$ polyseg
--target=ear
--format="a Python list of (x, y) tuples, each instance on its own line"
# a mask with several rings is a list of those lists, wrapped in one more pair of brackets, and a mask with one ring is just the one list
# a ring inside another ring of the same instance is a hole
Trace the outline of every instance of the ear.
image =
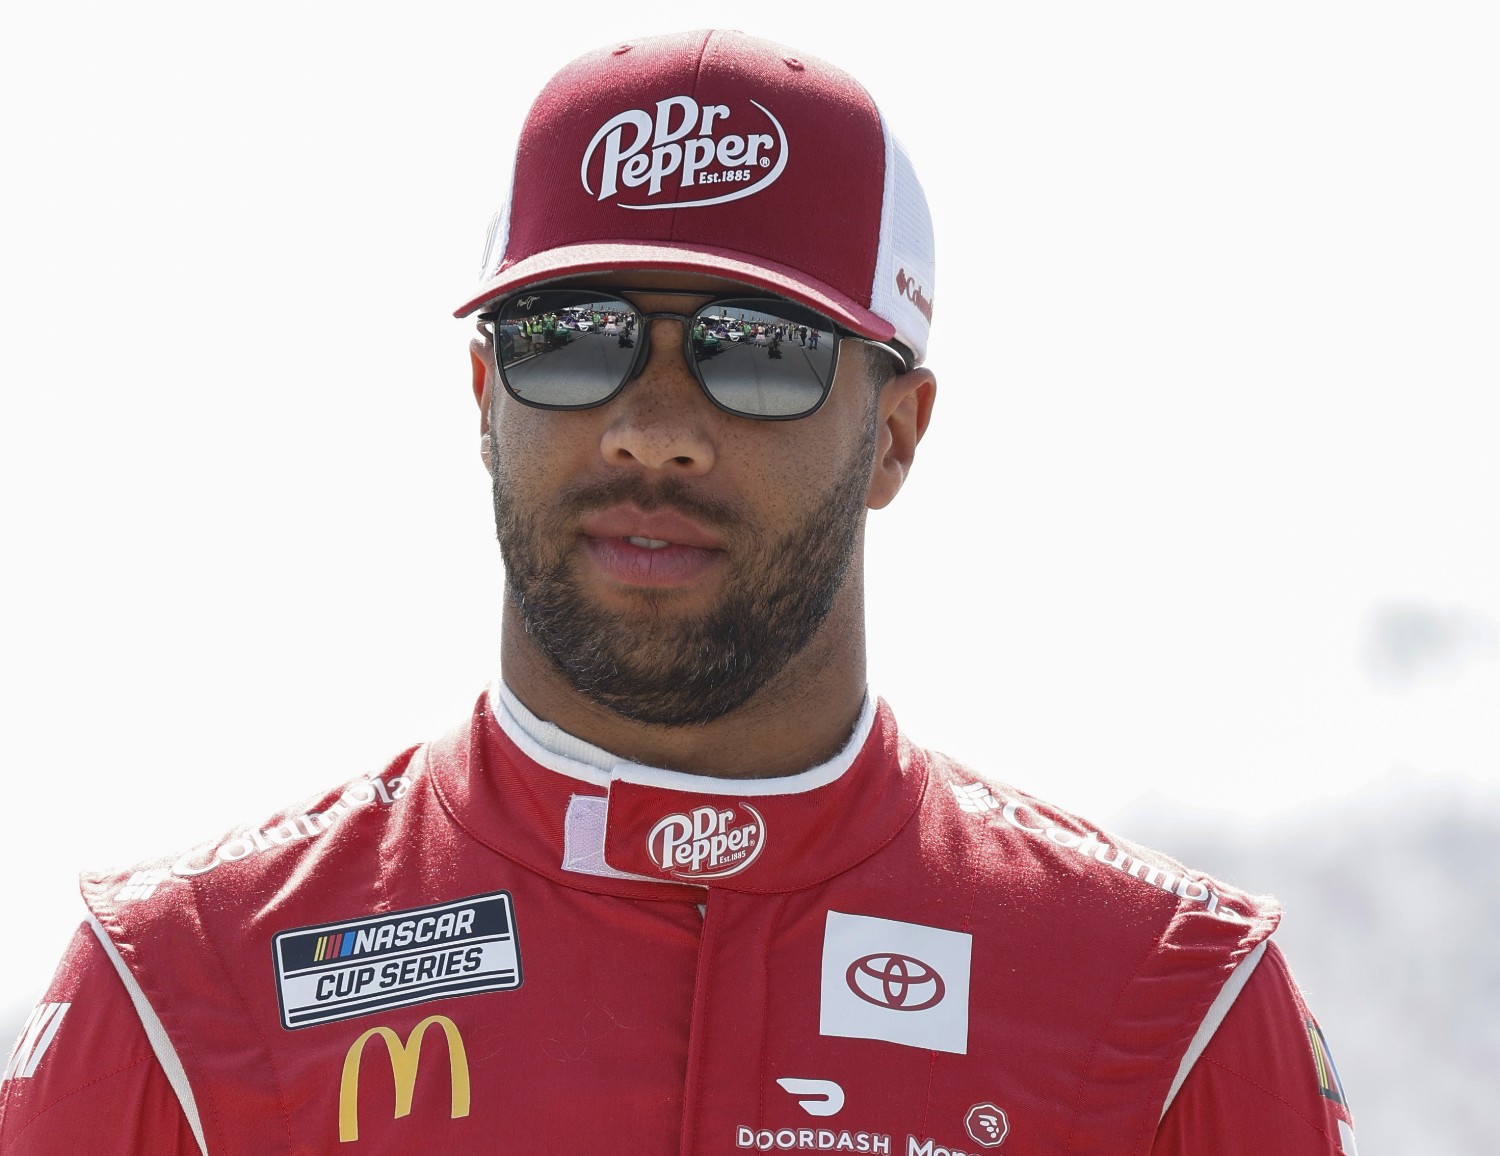
[(936, 381), (933, 372), (923, 366), (895, 377), (885, 384), (877, 401), (878, 414), (877, 445), (866, 502), (869, 509), (882, 509), (895, 498), (912, 467), (917, 446), (929, 424), (936, 393)]
[(481, 415), (481, 457), (487, 471), (492, 473), (490, 423), (489, 418), (492, 395), (492, 376), (490, 368), (489, 346), (486, 341), (476, 338), (470, 344), (472, 382), (471, 388)]
[(472, 379), (472, 391), (481, 413), (481, 432), (488, 432), (489, 424), (489, 411), (492, 394), (492, 382), (490, 347), (487, 341), (475, 337), (470, 344)]

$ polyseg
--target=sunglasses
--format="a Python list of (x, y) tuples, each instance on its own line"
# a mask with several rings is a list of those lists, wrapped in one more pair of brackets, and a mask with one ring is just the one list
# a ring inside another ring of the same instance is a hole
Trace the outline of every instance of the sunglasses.
[(684, 358), (707, 396), (722, 411), (749, 418), (778, 421), (805, 417), (817, 411), (826, 400), (836, 372), (840, 339), (855, 339), (889, 352), (908, 371), (909, 360), (898, 348), (851, 333), (818, 312), (781, 297), (716, 296), (691, 314), (643, 311), (620, 295), (627, 292), (659, 293), (663, 291), (572, 287), (523, 291), (476, 318), (491, 334), (502, 381), (508, 394), (526, 406), (559, 410), (585, 409), (608, 403), (647, 363), (650, 321), (673, 318), (682, 324)]

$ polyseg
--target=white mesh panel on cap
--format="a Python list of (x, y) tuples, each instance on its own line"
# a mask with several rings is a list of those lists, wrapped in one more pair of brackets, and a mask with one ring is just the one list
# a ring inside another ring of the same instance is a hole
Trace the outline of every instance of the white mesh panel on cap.
[(508, 247), (511, 209), (514, 198), (515, 169), (513, 160), (506, 198), (499, 210), (491, 219), (479, 272), (478, 281), (481, 285), (497, 274), (504, 263)]
[(871, 295), (871, 310), (893, 324), (897, 340), (912, 349), (918, 362), (923, 361), (927, 348), (935, 280), (935, 250), (931, 218), (925, 196), (906, 151), (881, 119), (887, 142), (887, 160), (880, 243)]
[(492, 276), (501, 262), (508, 239), (509, 203), (491, 217), (479, 271), (478, 281), (482, 284)]

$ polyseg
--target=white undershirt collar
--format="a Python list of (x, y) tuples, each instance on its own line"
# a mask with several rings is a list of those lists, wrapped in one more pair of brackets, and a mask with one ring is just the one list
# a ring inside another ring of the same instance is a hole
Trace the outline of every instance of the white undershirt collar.
[[(613, 777), (685, 790), (703, 790), (705, 776), (634, 764), (575, 736), (533, 714), (498, 678), (490, 687), (490, 707), (502, 729), (527, 756), (550, 770), (606, 789)], [(714, 779), (716, 791), (748, 795), (795, 794), (830, 783), (846, 771), (865, 744), (875, 719), (874, 700), (867, 690), (857, 722), (845, 746), (829, 760), (797, 774), (769, 779)]]

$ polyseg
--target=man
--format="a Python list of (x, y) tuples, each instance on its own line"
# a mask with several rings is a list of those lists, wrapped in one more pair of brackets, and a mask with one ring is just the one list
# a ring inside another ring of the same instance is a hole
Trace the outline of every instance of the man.
[[(573, 1152), (1157, 1153), (1354, 1153), (1348, 1113), (1321, 1036), (1270, 939), (1278, 910), (907, 741), (865, 685), (861, 560), (865, 514), (898, 494), (932, 412), (936, 381), (922, 365), (934, 297), (931, 228), (920, 184), (864, 89), (828, 64), (731, 32), (629, 41), (583, 56), (552, 80), (531, 110), (518, 149), (509, 206), (492, 229), (481, 286), (458, 311), (478, 318), (471, 374), (506, 569), (502, 673), (465, 724), (379, 771), (202, 846), (83, 883), (90, 915), (8, 1062), (0, 1113), (0, 1152), (27, 1153)], [(756, 355), (756, 335), (806, 326), (809, 340), (778, 359)], [(498, 337), (546, 330), (548, 349)]]

